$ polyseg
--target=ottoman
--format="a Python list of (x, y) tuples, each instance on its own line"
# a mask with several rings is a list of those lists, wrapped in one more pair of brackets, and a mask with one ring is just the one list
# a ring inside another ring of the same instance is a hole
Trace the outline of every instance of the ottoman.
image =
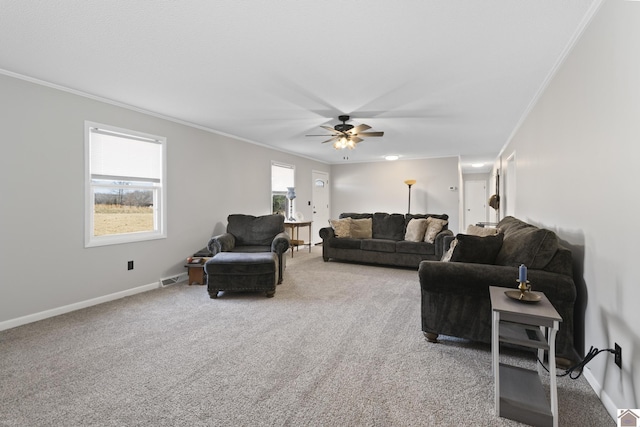
[(277, 267), (278, 259), (276, 254), (271, 252), (258, 252), (254, 253), (236, 252), (220, 252), (206, 262), (204, 267), (207, 279), (207, 287), (210, 298), (217, 299), (218, 292), (227, 290), (236, 291), (265, 291), (267, 297), (273, 297), (278, 283), (278, 272)]

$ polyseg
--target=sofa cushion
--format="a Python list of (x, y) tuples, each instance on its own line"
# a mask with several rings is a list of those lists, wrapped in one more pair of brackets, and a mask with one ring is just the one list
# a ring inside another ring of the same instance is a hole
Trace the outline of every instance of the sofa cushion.
[(435, 245), (424, 242), (418, 242), (408, 241), (404, 241), (400, 241), (396, 243), (396, 252), (399, 253), (415, 254), (426, 255), (435, 255)]
[(454, 251), (456, 246), (458, 242), (457, 239), (454, 238), (450, 243), (449, 249), (444, 253), (441, 259), (442, 262), (450, 262)]
[(424, 238), (424, 241), (428, 243), (434, 243), (436, 235), (446, 226), (449, 221), (432, 217), (426, 219), (427, 223), (427, 227)]
[(497, 224), (497, 228), (500, 228), (505, 235), (505, 238), (508, 237), (511, 232), (521, 229), (525, 228), (534, 227), (534, 226), (530, 224), (511, 216), (506, 216)]
[(467, 235), (482, 236), (480, 237), (495, 235), (502, 231), (498, 228), (488, 227), (483, 227), (470, 224), (467, 228), (466, 233)]
[(486, 264), (492, 265), (495, 261), (496, 257), (502, 246), (503, 242), (503, 233), (490, 236), (476, 236), (464, 234), (458, 234), (456, 237), (456, 243), (451, 256), (451, 262), (460, 262)]
[(333, 238), (328, 242), (332, 248), (345, 249), (357, 249), (357, 250), (361, 249), (361, 245), (362, 239), (346, 238)]
[(353, 219), (352, 217), (351, 224), (351, 237), (357, 239), (368, 239), (372, 238), (372, 218)]
[(404, 227), (405, 229), (404, 220), (405, 222), (404, 215), (400, 214), (374, 213), (373, 215), (372, 230), (372, 235), (373, 239), (385, 239), (397, 241), (403, 240), (404, 236)]
[(406, 225), (412, 219), (418, 219), (432, 217), (437, 219), (448, 220), (448, 215), (446, 214), (412, 214), (408, 213), (405, 217)]
[(278, 214), (258, 216), (239, 214), (233, 214), (228, 216), (228, 221), (227, 232), (233, 235), (236, 240), (236, 246), (253, 245), (265, 245), (270, 246), (276, 235), (284, 231), (284, 217)]
[(339, 215), (339, 219), (345, 218), (360, 219), (373, 218), (373, 214), (369, 213), (352, 213), (346, 212), (348, 213), (343, 213)]
[(556, 235), (552, 231), (535, 227), (530, 225), (526, 227), (521, 227), (511, 228), (507, 234), (505, 231), (504, 241), (496, 259), (495, 263), (499, 265), (510, 266), (518, 266), (523, 264), (532, 269), (543, 269), (552, 259), (558, 248), (558, 240)]
[(247, 253), (271, 252), (271, 246), (269, 245), (245, 245), (241, 246), (237, 246), (233, 248), (226, 252)]
[(412, 242), (422, 242), (428, 225), (426, 218), (416, 218), (410, 220), (407, 225), (404, 240)]
[(361, 249), (369, 251), (386, 252), (392, 253), (396, 251), (396, 242), (388, 239), (377, 239), (365, 239), (361, 240)]
[(331, 226), (334, 230), (334, 233), (337, 238), (351, 238), (351, 225), (352, 219), (348, 217), (348, 218), (333, 220), (329, 220)]

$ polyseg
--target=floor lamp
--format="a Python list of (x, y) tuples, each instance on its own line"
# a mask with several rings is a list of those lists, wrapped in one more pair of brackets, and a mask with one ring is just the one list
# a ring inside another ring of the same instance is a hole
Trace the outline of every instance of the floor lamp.
[(405, 180), (404, 183), (408, 185), (408, 193), (409, 191), (408, 198), (408, 208), (407, 213), (410, 213), (411, 197), (411, 188), (416, 182), (416, 180), (414, 179), (408, 179), (410, 180)]

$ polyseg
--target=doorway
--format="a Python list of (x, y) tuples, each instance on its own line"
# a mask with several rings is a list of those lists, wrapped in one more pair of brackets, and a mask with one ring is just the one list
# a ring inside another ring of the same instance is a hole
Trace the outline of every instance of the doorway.
[(486, 180), (464, 180), (464, 224), (463, 222), (464, 230), (469, 225), (487, 221), (487, 205), (488, 197)]
[(319, 234), (319, 230), (324, 227), (328, 226), (330, 217), (329, 200), (330, 200), (329, 179), (328, 173), (319, 171), (312, 171), (312, 215), (312, 243), (317, 244), (321, 242)]

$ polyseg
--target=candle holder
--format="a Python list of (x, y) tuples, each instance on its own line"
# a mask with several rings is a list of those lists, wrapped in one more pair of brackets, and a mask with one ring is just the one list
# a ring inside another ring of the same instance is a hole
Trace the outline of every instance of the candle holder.
[(527, 280), (523, 282), (518, 280), (519, 284), (518, 288), (521, 294), (519, 299), (523, 299), (524, 295), (528, 292), (530, 292), (531, 288), (530, 282)]
[(537, 302), (541, 300), (541, 296), (535, 293), (531, 292), (531, 286), (529, 280), (524, 281), (516, 280), (519, 284), (516, 290), (505, 291), (505, 295), (506, 295), (510, 298), (523, 302), (529, 303), (533, 303)]

